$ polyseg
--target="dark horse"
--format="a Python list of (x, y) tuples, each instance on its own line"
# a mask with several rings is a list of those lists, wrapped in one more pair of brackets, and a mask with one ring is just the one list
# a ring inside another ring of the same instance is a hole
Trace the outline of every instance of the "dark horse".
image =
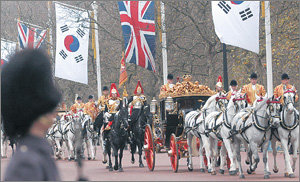
[[(126, 101), (121, 102), (119, 111), (115, 114), (113, 123), (112, 124), (111, 129), (108, 133), (108, 140), (106, 139), (105, 149), (108, 155), (109, 159), (109, 171), (113, 171), (111, 159), (111, 147), (113, 150), (113, 154), (115, 158), (115, 161), (114, 170), (118, 170), (121, 172), (123, 171), (122, 164), (123, 151), (128, 137), (127, 131), (128, 125), (128, 110)], [(118, 160), (118, 153), (119, 155), (119, 163)]]
[(150, 112), (150, 107), (147, 105), (146, 105), (142, 107), (137, 117), (138, 118), (136, 121), (132, 121), (131, 125), (130, 125), (132, 133), (132, 140), (130, 145), (132, 157), (131, 158), (131, 162), (134, 163), (135, 161), (134, 156), (135, 151), (136, 153), (136, 149), (138, 146), (139, 162), (139, 167), (144, 167), (143, 163), (142, 162), (142, 150), (144, 143), (144, 139), (145, 127), (148, 123), (152, 122), (152, 116)]

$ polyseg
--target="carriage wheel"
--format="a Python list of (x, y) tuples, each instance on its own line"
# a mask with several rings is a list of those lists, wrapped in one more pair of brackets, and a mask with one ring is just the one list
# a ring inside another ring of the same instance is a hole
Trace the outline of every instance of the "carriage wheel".
[(155, 152), (153, 138), (151, 128), (149, 124), (147, 124), (145, 128), (144, 143), (144, 148), (145, 154), (147, 165), (150, 171), (153, 171), (155, 166)]
[(176, 173), (178, 170), (179, 157), (177, 140), (175, 134), (172, 134), (170, 140), (170, 149), (169, 153), (170, 155), (170, 159), (173, 171)]

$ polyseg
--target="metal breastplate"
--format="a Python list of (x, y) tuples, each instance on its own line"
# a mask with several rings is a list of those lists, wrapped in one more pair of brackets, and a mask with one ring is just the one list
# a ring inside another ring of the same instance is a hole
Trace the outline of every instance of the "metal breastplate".
[(120, 100), (109, 100), (108, 103), (108, 107), (109, 113), (116, 113), (118, 111), (118, 107), (120, 103)]
[(133, 99), (132, 104), (133, 102), (133, 108), (136, 109), (141, 109), (143, 105), (143, 103), (145, 99), (145, 97), (141, 96), (134, 96)]

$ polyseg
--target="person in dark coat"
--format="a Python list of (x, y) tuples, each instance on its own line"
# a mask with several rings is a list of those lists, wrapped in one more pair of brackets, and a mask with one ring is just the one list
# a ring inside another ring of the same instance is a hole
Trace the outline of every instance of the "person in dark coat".
[(54, 160), (51, 154), (52, 148), (45, 138), (46, 131), (53, 123), (55, 119), (55, 110), (61, 99), (61, 94), (54, 83), (50, 61), (47, 55), (42, 50), (25, 49), (15, 54), (3, 68), (1, 74), (1, 114), (3, 119), (5, 132), (9, 137), (14, 138), (19, 137), (17, 148), (8, 165), (5, 172), (4, 180), (11, 181), (23, 181), (28, 180), (32, 181), (36, 180), (41, 181), (47, 180), (54, 181), (59, 181), (60, 177)]

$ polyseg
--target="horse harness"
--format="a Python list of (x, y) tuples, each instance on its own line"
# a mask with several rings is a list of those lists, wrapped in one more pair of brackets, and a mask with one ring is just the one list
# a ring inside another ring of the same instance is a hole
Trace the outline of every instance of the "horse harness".
[[(291, 133), (291, 131), (295, 129), (299, 124), (299, 120), (297, 120), (297, 115), (295, 111), (294, 112), (294, 118), (295, 118), (294, 122), (292, 126), (287, 126), (285, 123), (284, 114), (284, 110), (285, 110), (283, 107), (282, 114), (282, 120), (280, 120), (280, 125), (283, 129), (288, 130), (289, 134), (288, 135), (288, 144), (290, 143)], [(285, 105), (284, 107), (286, 107)]]
[[(265, 141), (266, 139), (266, 132), (271, 128), (270, 125), (270, 119), (269, 121), (268, 117), (259, 116), (256, 111), (251, 110), (249, 114), (243, 119), (243, 125), (240, 125), (239, 132), (245, 141), (249, 144), (249, 140), (245, 133), (245, 131), (253, 125), (259, 130), (263, 132), (264, 132), (263, 140), (259, 146), (260, 148)], [(261, 126), (258, 122), (258, 118), (256, 117), (262, 117), (260, 118), (268, 119), (268, 126), (266, 127)], [(247, 125), (246, 126), (246, 121), (250, 116), (252, 113), (252, 122)]]

